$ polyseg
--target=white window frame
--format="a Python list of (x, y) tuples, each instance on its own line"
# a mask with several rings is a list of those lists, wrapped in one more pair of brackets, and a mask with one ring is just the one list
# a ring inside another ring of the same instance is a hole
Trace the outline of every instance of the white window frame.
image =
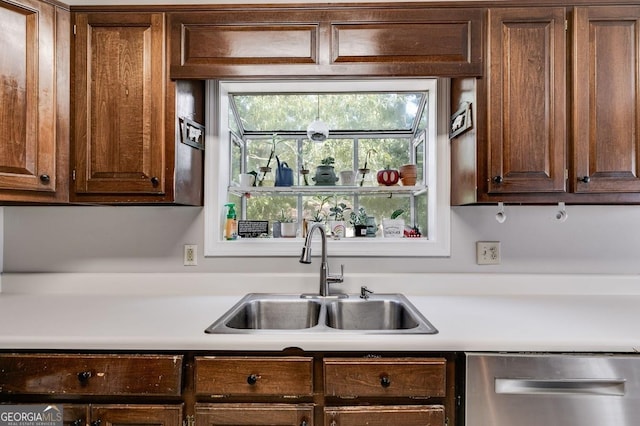
[[(328, 250), (332, 256), (389, 257), (439, 257), (450, 256), (450, 153), (448, 132), (449, 110), (449, 79), (419, 79), (343, 80), (257, 81), (207, 81), (205, 172), (205, 224), (204, 255), (213, 257), (222, 256), (299, 256), (303, 241), (299, 238), (289, 239), (279, 238), (223, 240), (222, 231), (226, 216), (224, 205), (227, 201), (230, 169), (229, 116), (229, 93), (290, 92), (305, 93), (372, 91), (429, 91), (429, 106), (437, 105), (436, 113), (428, 115), (427, 140), (436, 143), (425, 143), (427, 158), (435, 158), (435, 167), (426, 167), (426, 177), (429, 184), (428, 197), (428, 206), (433, 206), (428, 213), (428, 238), (403, 238), (399, 239), (383, 238), (345, 238), (338, 240), (330, 240)], [(320, 255), (319, 249), (313, 252)]]

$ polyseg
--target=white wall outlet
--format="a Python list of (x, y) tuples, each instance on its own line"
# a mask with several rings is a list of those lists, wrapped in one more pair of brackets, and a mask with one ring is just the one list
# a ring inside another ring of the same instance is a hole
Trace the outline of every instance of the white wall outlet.
[(476, 245), (477, 265), (491, 265), (500, 264), (501, 260), (500, 246), (500, 242), (496, 241), (476, 241)]
[(197, 264), (197, 245), (191, 244), (185, 244), (184, 247), (184, 266), (196, 266)]

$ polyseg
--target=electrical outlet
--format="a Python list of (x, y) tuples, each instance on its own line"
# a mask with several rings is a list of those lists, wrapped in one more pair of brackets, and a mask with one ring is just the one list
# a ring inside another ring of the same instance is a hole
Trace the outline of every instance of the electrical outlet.
[(196, 266), (197, 264), (197, 245), (191, 244), (185, 244), (184, 247), (184, 266)]
[(484, 241), (479, 241), (476, 243), (477, 265), (491, 265), (500, 264), (501, 259), (500, 246), (500, 242), (496, 241), (482, 242)]

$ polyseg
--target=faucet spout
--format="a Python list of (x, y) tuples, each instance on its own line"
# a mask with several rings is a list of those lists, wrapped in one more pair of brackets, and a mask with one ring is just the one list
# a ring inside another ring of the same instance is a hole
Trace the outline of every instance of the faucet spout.
[(308, 231), (299, 261), (300, 263), (309, 264), (311, 263), (311, 244), (313, 236), (316, 230), (320, 233), (321, 239), (321, 260), (320, 271), (319, 294), (321, 297), (325, 297), (329, 296), (329, 284), (343, 282), (343, 267), (340, 275), (338, 276), (331, 275), (328, 268), (327, 253), (327, 238), (325, 229), (323, 224), (315, 223)]

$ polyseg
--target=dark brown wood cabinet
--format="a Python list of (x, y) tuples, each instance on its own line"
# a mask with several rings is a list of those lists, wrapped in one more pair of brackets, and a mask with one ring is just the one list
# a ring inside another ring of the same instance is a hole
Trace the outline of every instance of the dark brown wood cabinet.
[(211, 10), (177, 11), (169, 13), (170, 49), (170, 74), (172, 78), (213, 78), (256, 77), (297, 78), (313, 76), (455, 76), (482, 75), (482, 39), (484, 16), (482, 8), (431, 8), (424, 5), (352, 5), (338, 7), (320, 6), (283, 6), (228, 8), (221, 6)]
[(63, 411), (64, 415), (63, 422), (64, 426), (82, 426), (87, 425), (98, 426), (178, 426), (182, 424), (183, 418), (181, 405), (142, 404), (132, 405), (119, 405), (115, 404), (97, 405), (73, 405), (63, 404)]
[(203, 426), (270, 426), (274, 425), (283, 426), (314, 426), (314, 408), (312, 404), (299, 404), (257, 403), (215, 404), (197, 403), (195, 407), (195, 424)]
[(578, 7), (559, 7), (495, 8), (489, 10), (487, 76), (470, 83), (469, 79), (456, 79), (453, 84), (452, 110), (462, 101), (475, 101), (477, 126), (473, 131), (452, 140), (452, 205), (480, 202), (549, 203), (640, 203), (640, 66), (638, 40), (640, 36), (640, 8), (636, 6), (582, 6)]
[(48, 3), (32, 0), (0, 1), (0, 26), (4, 35), (0, 39), (0, 47), (4, 59), (0, 62), (0, 201), (60, 203), (68, 201), (69, 93), (69, 11)]
[(359, 426), (363, 425), (374, 426), (387, 426), (391, 425), (414, 426), (443, 426), (447, 424), (445, 416), (444, 407), (435, 405), (411, 406), (376, 406), (354, 407), (326, 407), (324, 410), (324, 426)]
[(76, 202), (119, 203), (169, 203), (202, 205), (203, 154), (201, 150), (183, 143), (179, 117), (204, 122), (204, 82), (178, 82), (169, 80), (166, 72), (165, 13), (97, 12), (75, 14), (74, 63), (74, 125), (71, 200)]
[(566, 56), (565, 25), (565, 8), (490, 9), (488, 22), (489, 38), (488, 106), (487, 113), (488, 134), (487, 143), (488, 158), (486, 188), (488, 194), (565, 191), (566, 137), (566, 83), (565, 60)]
[[(105, 426), (125, 425), (140, 426), (179, 426), (183, 420), (182, 383), (183, 355), (93, 354), (3, 353), (0, 358), (0, 402), (62, 403), (64, 426), (100, 425)], [(69, 400), (87, 403), (68, 403)], [(110, 402), (93, 403), (97, 400)]]
[(572, 162), (569, 175), (570, 189), (579, 194), (604, 193), (640, 193), (640, 48), (637, 43), (640, 38), (640, 6), (609, 7), (579, 7), (575, 9), (573, 22), (572, 119)]

